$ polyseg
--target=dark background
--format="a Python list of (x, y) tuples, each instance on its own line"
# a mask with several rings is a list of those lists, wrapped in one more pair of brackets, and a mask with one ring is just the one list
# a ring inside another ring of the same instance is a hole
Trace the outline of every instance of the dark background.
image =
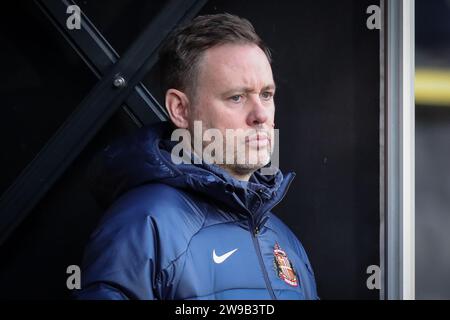
[[(275, 211), (293, 230), (305, 246), (315, 271), (319, 294), (322, 299), (379, 299), (379, 291), (366, 288), (366, 270), (369, 265), (379, 265), (379, 81), (379, 31), (366, 29), (366, 7), (379, 1), (347, 0), (343, 1), (306, 0), (298, 1), (209, 1), (200, 13), (230, 12), (245, 17), (251, 21), (260, 35), (273, 50), (273, 69), (278, 88), (276, 100), (276, 125), (280, 130), (280, 162), (282, 170), (298, 172), (288, 195)], [(2, 143), (0, 193), (6, 189), (98, 81), (32, 1), (18, 1), (7, 5), (1, 10), (0, 39), (2, 43), (0, 63), (3, 71), (0, 89), (2, 101), (0, 138)], [(73, 264), (80, 265), (84, 245), (103, 212), (90, 194), (86, 179), (86, 173), (93, 154), (109, 141), (133, 129), (133, 123), (121, 109), (107, 123), (18, 228), (0, 248), (0, 299), (63, 299), (71, 297), (66, 287), (66, 267)], [(107, 1), (91, 0), (76, 2), (119, 54), (123, 54), (139, 33), (163, 6), (161, 1)], [(157, 66), (143, 81), (151, 93), (161, 101), (162, 94), (156, 81)]]

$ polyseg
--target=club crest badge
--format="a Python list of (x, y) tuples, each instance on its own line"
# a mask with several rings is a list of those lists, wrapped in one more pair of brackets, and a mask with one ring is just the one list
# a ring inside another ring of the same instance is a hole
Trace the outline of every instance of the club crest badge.
[(285, 251), (284, 252), (276, 242), (273, 250), (274, 254), (274, 264), (276, 271), (278, 275), (283, 281), (292, 286), (298, 286), (298, 278), (295, 270)]

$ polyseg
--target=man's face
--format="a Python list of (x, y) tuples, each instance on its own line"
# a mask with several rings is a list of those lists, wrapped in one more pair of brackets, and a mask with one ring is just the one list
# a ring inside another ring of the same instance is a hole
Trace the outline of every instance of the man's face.
[[(224, 168), (241, 175), (248, 175), (269, 162), (274, 140), (273, 132), (275, 107), (274, 100), (275, 87), (271, 67), (265, 54), (258, 46), (250, 44), (226, 44), (207, 49), (200, 60), (194, 98), (192, 102), (189, 118), (189, 129), (193, 133), (194, 121), (202, 121), (203, 130), (214, 128), (221, 132), (224, 140)], [(235, 148), (227, 149), (233, 152), (233, 164), (225, 160), (227, 156), (226, 145), (231, 143)], [(227, 139), (226, 129), (232, 129), (238, 136), (234, 142)], [(203, 142), (204, 148), (210, 142)], [(245, 162), (237, 161), (245, 157)]]

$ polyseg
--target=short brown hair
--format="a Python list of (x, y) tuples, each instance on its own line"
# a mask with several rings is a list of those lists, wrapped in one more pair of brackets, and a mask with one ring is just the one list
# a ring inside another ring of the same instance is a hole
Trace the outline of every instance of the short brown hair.
[(203, 52), (212, 47), (219, 45), (232, 43), (249, 44), (254, 44), (260, 47), (266, 55), (270, 64), (271, 61), (271, 54), (269, 49), (256, 33), (252, 24), (246, 19), (226, 13), (221, 14), (205, 15), (196, 17), (188, 24), (180, 27), (173, 30), (160, 50), (159, 54), (161, 73), (161, 84), (164, 93), (170, 88), (174, 88), (194, 95), (198, 64)]

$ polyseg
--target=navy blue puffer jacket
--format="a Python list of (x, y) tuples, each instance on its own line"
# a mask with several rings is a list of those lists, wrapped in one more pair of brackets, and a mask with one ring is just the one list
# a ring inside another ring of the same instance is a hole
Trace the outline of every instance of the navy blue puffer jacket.
[(318, 299), (313, 271), (304, 249), (296, 237), (282, 221), (271, 213), (271, 209), (282, 200), (294, 176), (293, 172), (285, 176), (279, 170), (274, 176), (265, 176), (256, 171), (246, 186), (215, 165), (175, 164), (171, 161), (170, 150), (174, 143), (169, 141), (170, 127), (166, 122), (142, 129), (137, 133), (105, 149), (100, 159), (101, 169), (97, 171), (96, 188), (101, 199), (112, 204), (91, 237), (86, 249), (82, 269), (82, 289), (75, 295), (80, 299)]

